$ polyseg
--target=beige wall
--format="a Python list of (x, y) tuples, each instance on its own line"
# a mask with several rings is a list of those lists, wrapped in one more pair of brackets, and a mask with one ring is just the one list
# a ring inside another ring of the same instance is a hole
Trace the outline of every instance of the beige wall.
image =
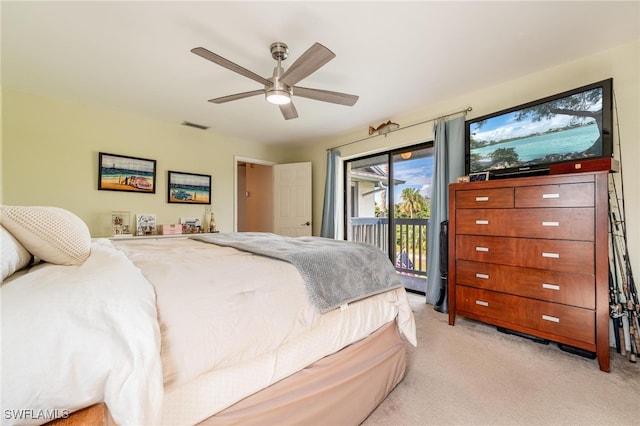
[[(616, 106), (614, 117), (620, 127), (615, 129), (615, 155), (618, 159), (618, 141), (623, 155), (623, 170), (628, 243), (633, 270), (640, 271), (640, 191), (640, 104), (640, 42), (636, 42), (564, 64), (475, 92), (463, 95), (409, 114), (372, 119), (371, 125), (390, 119), (404, 126), (463, 109), (470, 106), (474, 109), (466, 116), (470, 119), (585, 85), (591, 83), (613, 77)], [(313, 183), (314, 235), (319, 235), (321, 224), (327, 149), (368, 137), (367, 127), (363, 126), (361, 131), (309, 144), (305, 148), (296, 150), (293, 161), (313, 161)], [(340, 148), (343, 159), (433, 140), (433, 121), (382, 136), (378, 136)], [(473, 79), (473, 70), (469, 69), (468, 76)]]
[[(209, 131), (202, 131), (177, 124), (154, 121), (138, 116), (7, 90), (3, 90), (2, 163), (3, 203), (14, 205), (52, 205), (69, 209), (81, 217), (89, 226), (92, 236), (107, 236), (110, 231), (110, 214), (112, 210), (128, 210), (132, 213), (156, 213), (158, 223), (177, 223), (180, 216), (204, 217), (205, 205), (167, 204), (167, 170), (212, 175), (212, 205), (219, 231), (233, 231), (234, 216), (234, 156), (257, 158), (277, 162), (281, 160), (283, 150), (267, 149), (254, 143), (218, 136)], [(98, 151), (157, 160), (156, 194), (147, 194), (97, 190)]]

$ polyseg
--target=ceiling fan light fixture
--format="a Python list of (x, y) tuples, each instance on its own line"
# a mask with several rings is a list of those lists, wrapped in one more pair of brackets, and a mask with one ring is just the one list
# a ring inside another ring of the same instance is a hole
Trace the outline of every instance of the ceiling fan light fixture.
[(308, 49), (285, 71), (282, 67), (282, 61), (286, 59), (289, 53), (287, 45), (281, 42), (274, 42), (270, 47), (272, 58), (277, 61), (271, 78), (265, 78), (202, 47), (194, 47), (191, 52), (211, 62), (250, 79), (265, 86), (263, 90), (254, 90), (210, 99), (209, 102), (220, 104), (263, 94), (267, 102), (274, 105), (278, 105), (281, 113), (286, 120), (299, 117), (292, 101), (294, 95), (304, 98), (348, 106), (354, 106), (359, 96), (325, 90), (301, 87), (296, 84), (316, 71), (335, 57), (334, 53), (324, 46), (316, 42)]
[(284, 90), (271, 90), (266, 93), (266, 99), (269, 103), (277, 105), (283, 105), (290, 104), (291, 100), (289, 92)]

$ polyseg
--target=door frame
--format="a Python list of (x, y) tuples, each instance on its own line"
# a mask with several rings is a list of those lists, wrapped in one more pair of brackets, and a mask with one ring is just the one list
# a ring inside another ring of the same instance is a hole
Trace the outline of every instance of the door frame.
[(256, 164), (268, 166), (273, 166), (279, 163), (270, 161), (234, 155), (234, 168), (233, 166), (234, 174), (234, 189), (233, 222), (233, 232), (237, 232), (238, 220), (238, 163), (241, 162), (252, 164)]

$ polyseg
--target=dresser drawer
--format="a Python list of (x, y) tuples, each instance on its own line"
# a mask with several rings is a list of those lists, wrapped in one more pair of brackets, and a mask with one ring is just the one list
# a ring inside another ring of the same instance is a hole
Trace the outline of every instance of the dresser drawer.
[(459, 259), (508, 265), (567, 272), (574, 272), (579, 271), (584, 274), (590, 275), (594, 274), (594, 246), (593, 242), (502, 237), (467, 235), (456, 235), (456, 255)]
[(538, 330), (591, 344), (595, 344), (595, 311), (592, 310), (541, 301), (527, 300), (526, 307), (526, 315), (522, 325)]
[(467, 190), (456, 191), (456, 202), (457, 208), (514, 208), (514, 189), (509, 187), (510, 188), (502, 188)]
[(593, 208), (542, 208), (538, 209), (519, 209), (513, 210), (514, 215), (514, 219), (511, 224), (514, 236), (536, 238), (590, 241), (595, 241), (595, 212)]
[(590, 275), (544, 270), (462, 260), (458, 260), (455, 265), (455, 279), (458, 284), (542, 300), (591, 309), (595, 309), (595, 277)]
[(575, 240), (594, 241), (594, 208), (546, 208), (544, 209), (456, 209), (456, 234), (463, 234), (501, 236)]
[(523, 315), (517, 313), (520, 298), (516, 296), (463, 286), (456, 286), (456, 303), (457, 309), (462, 315), (467, 314), (476, 315), (502, 321), (517, 322), (519, 317)]
[(595, 312), (592, 310), (553, 303), (463, 286), (456, 286), (456, 300), (457, 308), (462, 315), (467, 314), (497, 320), (559, 336), (565, 337), (590, 344), (595, 344)]
[(546, 185), (519, 187), (515, 187), (515, 208), (540, 207), (593, 207), (595, 204), (593, 183), (577, 183), (575, 184), (551, 185)]

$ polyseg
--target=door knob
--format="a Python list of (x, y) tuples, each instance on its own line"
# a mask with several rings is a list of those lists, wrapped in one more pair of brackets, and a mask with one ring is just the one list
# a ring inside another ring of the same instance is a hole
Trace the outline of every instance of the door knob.
[(310, 226), (311, 223), (308, 221), (306, 223), (300, 224), (303, 226)]

